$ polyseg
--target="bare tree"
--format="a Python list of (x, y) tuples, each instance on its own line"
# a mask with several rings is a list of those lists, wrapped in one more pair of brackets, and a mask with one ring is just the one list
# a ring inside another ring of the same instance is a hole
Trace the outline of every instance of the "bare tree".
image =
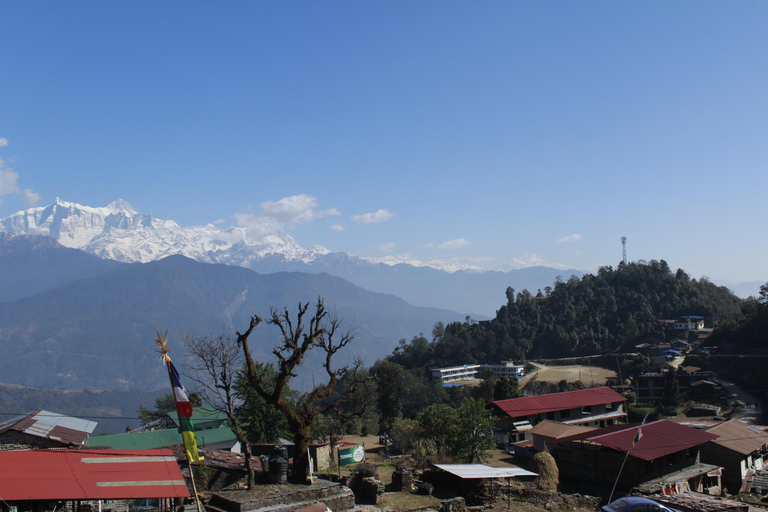
[(249, 489), (253, 487), (253, 474), (250, 448), (244, 432), (235, 414), (236, 401), (235, 386), (237, 376), (243, 367), (244, 357), (234, 339), (228, 335), (221, 335), (216, 337), (184, 337), (184, 343), (190, 356), (184, 363), (185, 372), (199, 387), (199, 391), (205, 401), (213, 407), (227, 415), (230, 427), (240, 443), (244, 455), (247, 475), (247, 485)]
[[(266, 389), (259, 383), (254, 363), (248, 347), (248, 337), (263, 320), (257, 316), (252, 316), (248, 330), (243, 333), (237, 332), (237, 342), (242, 348), (246, 363), (246, 373), (250, 387), (283, 414), (293, 435), (296, 451), (291, 481), (298, 483), (306, 482), (309, 468), (309, 446), (311, 439), (311, 425), (319, 415), (333, 411), (342, 418), (346, 415), (338, 408), (355, 394), (360, 382), (358, 370), (363, 366), (361, 360), (355, 360), (354, 364), (334, 368), (332, 361), (337, 352), (354, 340), (354, 331), (340, 331), (340, 321), (326, 310), (322, 299), (318, 298), (314, 315), (306, 321), (309, 303), (299, 303), (295, 321), (291, 317), (288, 307), (280, 311), (270, 307), (270, 317), (266, 322), (278, 327), (282, 335), (280, 343), (274, 347), (273, 352), (277, 359), (277, 372), (274, 383), (274, 388)], [(288, 385), (291, 378), (296, 377), (295, 371), (312, 348), (324, 352), (323, 366), (328, 380), (294, 403), (286, 399), (283, 392)], [(351, 382), (346, 392), (322, 405), (317, 404), (318, 400), (329, 399), (336, 383), (346, 378)]]

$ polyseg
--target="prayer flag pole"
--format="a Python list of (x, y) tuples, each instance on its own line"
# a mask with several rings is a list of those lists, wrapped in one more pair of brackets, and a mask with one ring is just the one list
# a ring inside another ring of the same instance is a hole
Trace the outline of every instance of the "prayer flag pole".
[(156, 344), (158, 345), (160, 354), (161, 361), (166, 365), (168, 371), (179, 420), (180, 429), (182, 436), (196, 504), (198, 512), (203, 512), (201, 506), (199, 497), (196, 486), (193, 470), (191, 464), (192, 461), (202, 460), (198, 453), (193, 427), (191, 421), (191, 417), (194, 412), (187, 396), (186, 391), (180, 381), (179, 374), (168, 355), (167, 338), (167, 330), (163, 333), (157, 332)]

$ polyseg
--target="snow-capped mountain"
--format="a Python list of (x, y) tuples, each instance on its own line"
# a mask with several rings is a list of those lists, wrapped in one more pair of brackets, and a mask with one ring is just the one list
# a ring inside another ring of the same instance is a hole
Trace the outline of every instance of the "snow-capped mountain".
[(125, 200), (117, 200), (105, 207), (95, 208), (64, 201), (58, 198), (53, 204), (18, 212), (0, 221), (0, 230), (18, 234), (51, 236), (65, 247), (79, 249), (102, 258), (129, 263), (146, 263), (174, 255), (181, 255), (205, 263), (218, 263), (245, 267), (263, 273), (294, 271), (314, 273), (326, 272), (343, 278), (367, 290), (394, 294), (417, 306), (438, 307), (471, 314), (491, 316), (505, 300), (506, 286), (534, 291), (553, 284), (556, 276), (582, 275), (580, 271), (542, 267), (534, 267), (506, 272), (490, 271), (458, 261), (434, 261), (424, 262), (402, 257), (363, 258), (346, 253), (334, 253), (321, 246), (302, 248), (290, 235), (280, 230), (266, 236), (253, 237), (245, 227), (219, 228), (211, 224), (204, 226), (182, 227), (171, 220), (163, 220), (138, 212)]
[(125, 262), (150, 262), (171, 255), (183, 255), (201, 262), (220, 263), (249, 267), (251, 263), (270, 255), (279, 255), (286, 260), (313, 261), (317, 255), (328, 254), (328, 249), (318, 246), (308, 249), (301, 248), (292, 237), (285, 233), (271, 235), (258, 239), (249, 238), (245, 228), (232, 227), (222, 230), (211, 224), (206, 226), (182, 227), (173, 221), (157, 219), (153, 216), (139, 213), (127, 202), (120, 199), (104, 207), (89, 207), (57, 199), (53, 204), (18, 212), (0, 221), (0, 229), (13, 233), (50, 236), (66, 247), (80, 249), (104, 258)]

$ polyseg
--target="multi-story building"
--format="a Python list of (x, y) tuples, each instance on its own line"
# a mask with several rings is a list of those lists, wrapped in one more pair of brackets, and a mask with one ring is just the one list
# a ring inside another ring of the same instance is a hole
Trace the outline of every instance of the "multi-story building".
[(503, 400), (493, 402), (494, 413), (498, 418), (496, 429), (500, 441), (504, 445), (531, 439), (530, 429), (543, 420), (552, 420), (573, 425), (603, 427), (626, 422), (626, 414), (624, 407), (625, 397), (608, 387), (588, 389)]

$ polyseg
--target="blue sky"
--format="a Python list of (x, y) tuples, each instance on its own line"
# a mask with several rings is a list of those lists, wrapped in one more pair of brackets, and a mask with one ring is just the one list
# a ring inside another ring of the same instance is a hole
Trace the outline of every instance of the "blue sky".
[(363, 256), (407, 255), (421, 260), (457, 258), (492, 268), (510, 268), (542, 261), (587, 270), (620, 262), (620, 236), (627, 236), (628, 259), (664, 259), (694, 275), (733, 281), (768, 280), (768, 208), (768, 2), (602, 2), (592, 1), (382, 2), (6, 1), (0, 10), (0, 218), (34, 203), (48, 205), (56, 198), (96, 207), (122, 197), (140, 211), (187, 226), (219, 221), (232, 225), (278, 211), (283, 226), (304, 248), (314, 244)]

